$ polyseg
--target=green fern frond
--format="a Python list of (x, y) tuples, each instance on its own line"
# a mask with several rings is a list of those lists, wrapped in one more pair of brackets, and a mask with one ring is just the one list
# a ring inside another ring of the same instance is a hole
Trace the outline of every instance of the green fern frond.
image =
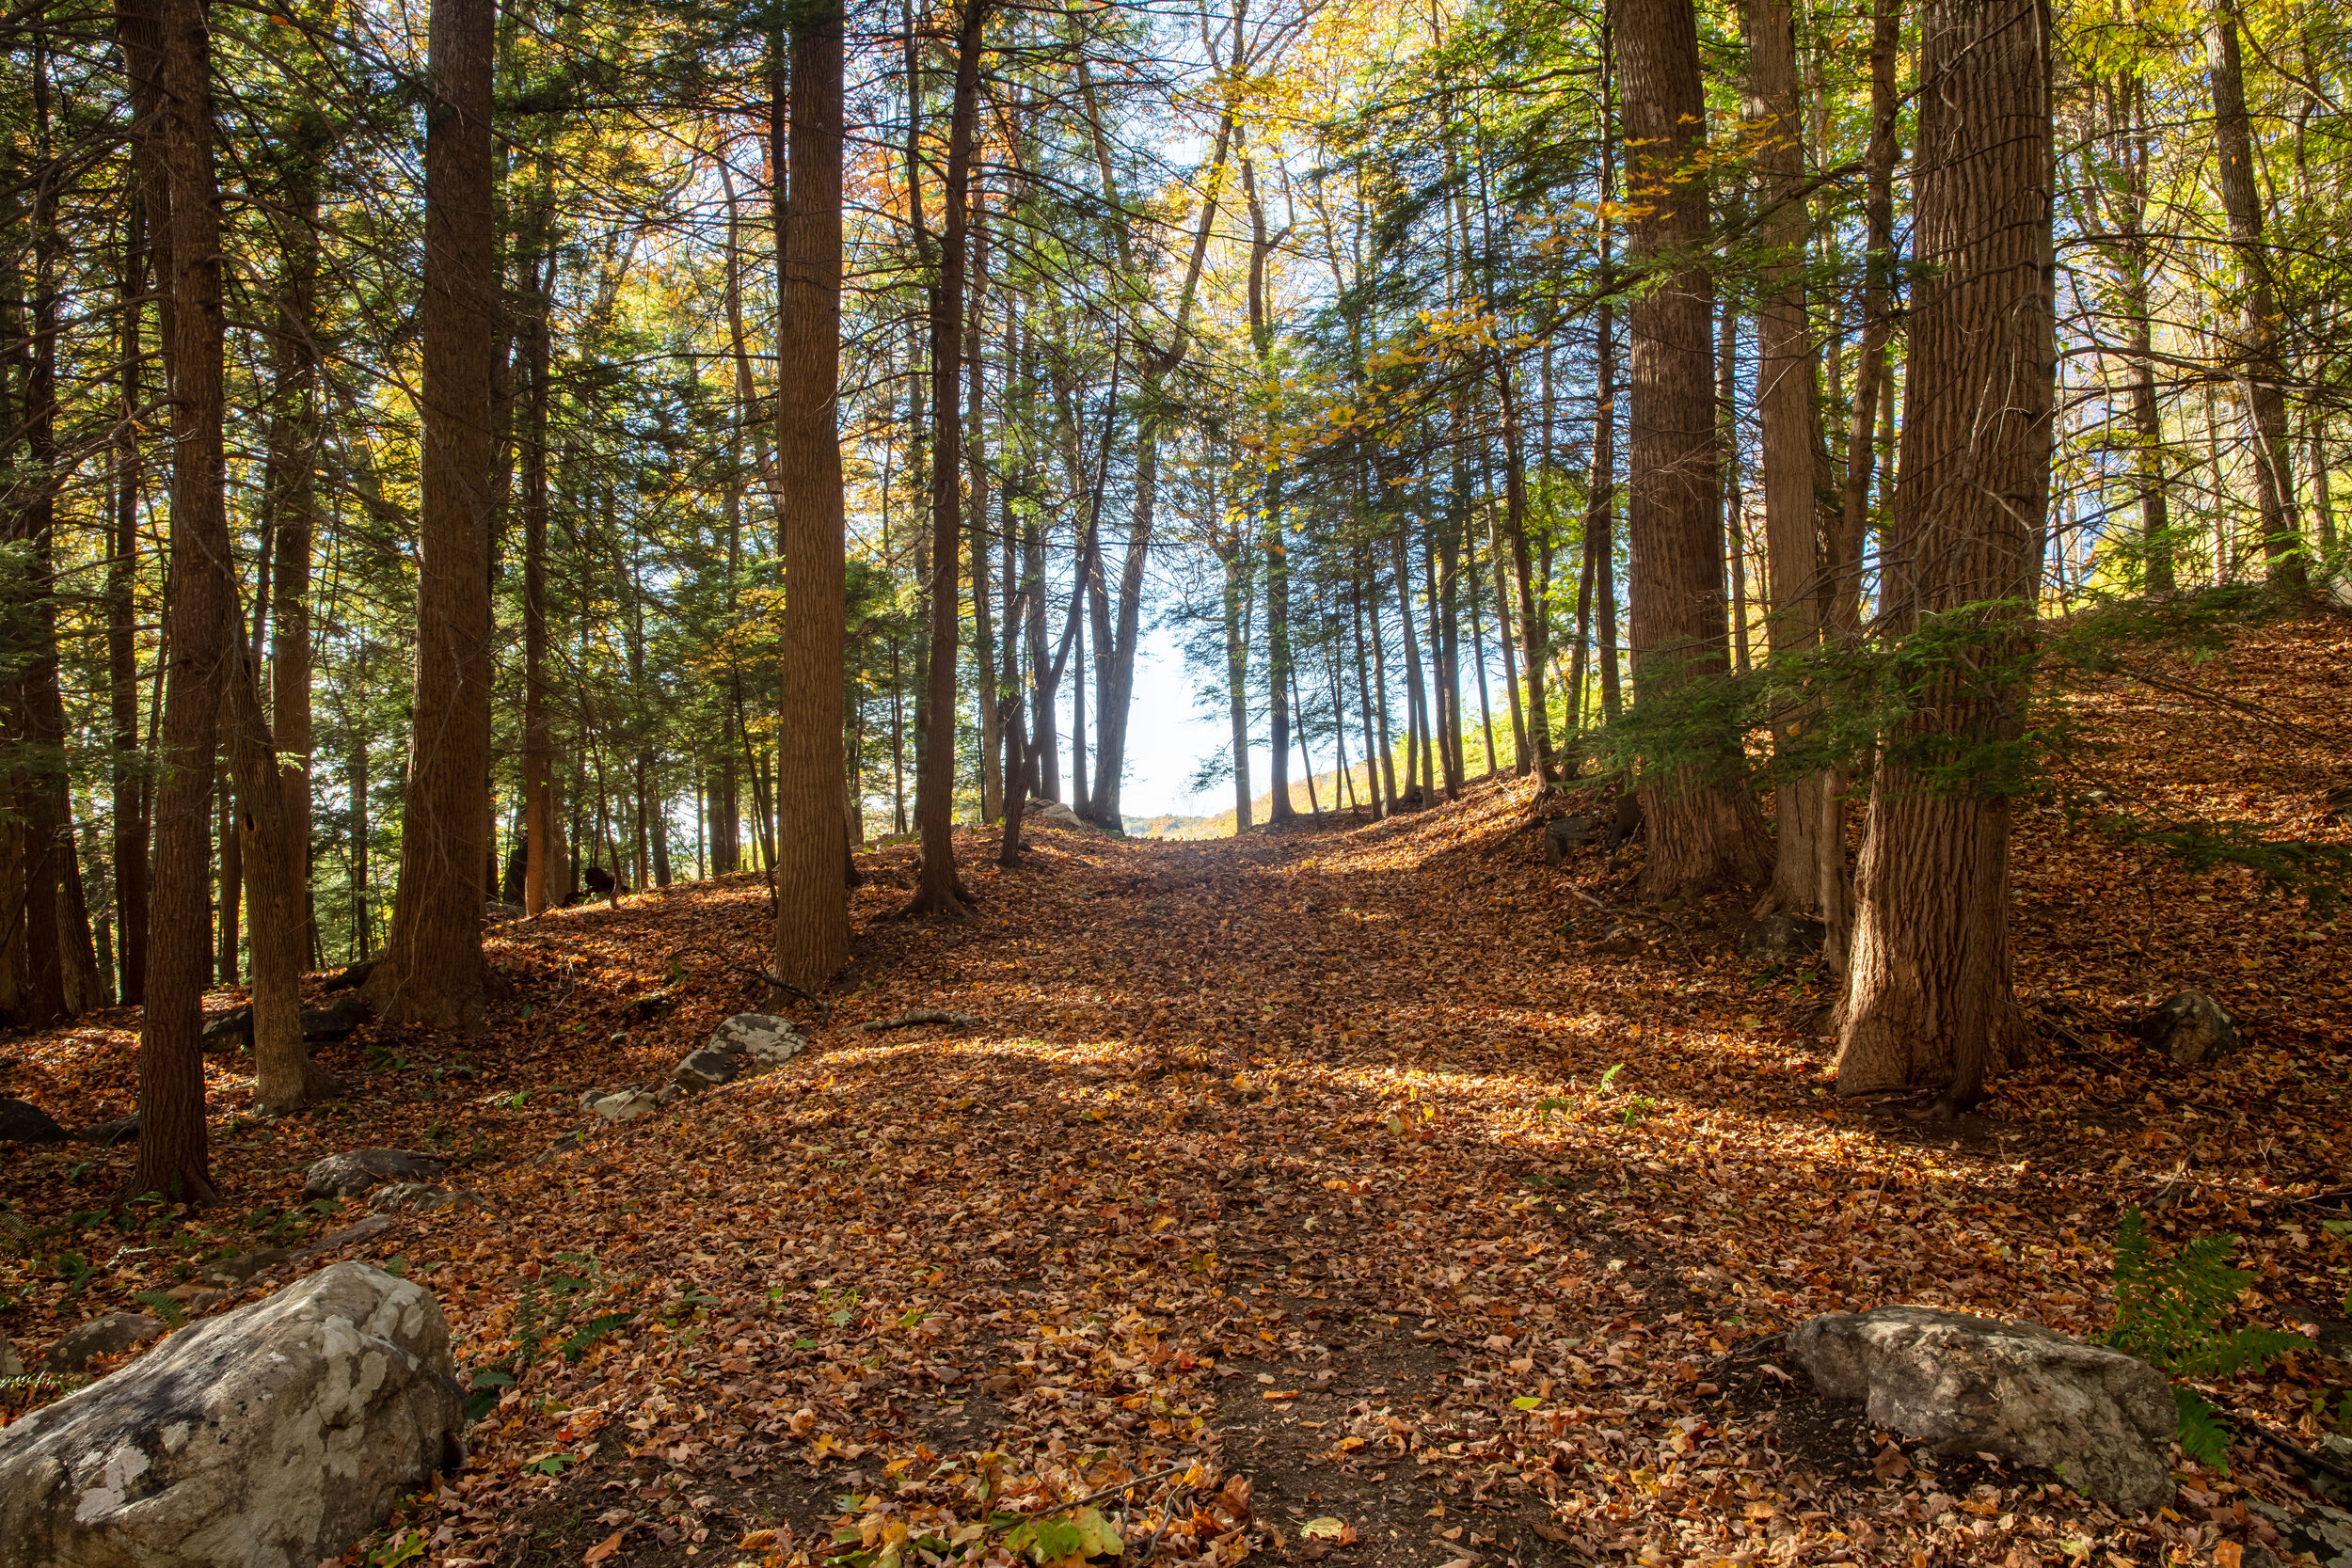
[(170, 1328), (175, 1330), (184, 1325), (188, 1320), (188, 1314), (183, 1303), (163, 1290), (151, 1290), (134, 1293), (130, 1299), (148, 1307)]
[(2113, 1326), (2098, 1337), (2099, 1341), (2147, 1361), (2170, 1375), (2217, 1377), (2257, 1369), (2282, 1355), (2313, 1347), (2301, 1336), (2250, 1328), (2224, 1334), (2219, 1327), (2256, 1275), (2229, 1264), (2238, 1238), (2231, 1235), (2197, 1237), (2171, 1259), (2156, 1259), (2140, 1212), (2136, 1207), (2125, 1212), (2117, 1238), (2113, 1283), (2118, 1316)]
[(2179, 1415), (2177, 1440), (2185, 1456), (2207, 1465), (2225, 1478), (2229, 1473), (2228, 1448), (2233, 1433), (2216, 1410), (2192, 1388), (2177, 1384), (2172, 1386)]
[(2174, 1367), (2184, 1376), (2213, 1379), (2233, 1376), (2242, 1371), (2256, 1370), (2285, 1355), (2316, 1348), (2314, 1342), (2301, 1335), (2282, 1331), (2248, 1328), (2213, 1338), (2209, 1343), (2178, 1356)]

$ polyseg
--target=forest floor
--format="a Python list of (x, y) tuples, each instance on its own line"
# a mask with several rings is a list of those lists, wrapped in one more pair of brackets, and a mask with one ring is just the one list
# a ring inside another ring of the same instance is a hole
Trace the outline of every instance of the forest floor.
[[(752, 1563), (911, 1568), (978, 1540), (997, 1565), (1086, 1549), (1016, 1517), (1082, 1498), (1125, 1537), (1127, 1565), (1339, 1560), (1333, 1568), (1514, 1568), (1594, 1562), (2234, 1563), (2267, 1528), (2243, 1503), (2296, 1495), (2288, 1463), (2244, 1443), (2227, 1478), (2184, 1461), (2181, 1500), (2155, 1517), (2120, 1517), (2034, 1472), (1934, 1458), (1811, 1393), (1778, 1364), (1775, 1335), (1812, 1313), (1902, 1301), (1970, 1308), (2088, 1334), (2109, 1322), (2111, 1242), (2125, 1206), (2146, 1206), (2159, 1242), (2234, 1232), (2249, 1320), (2320, 1333), (2327, 1346), (2227, 1387), (2233, 1405), (2304, 1444), (2341, 1418), (2352, 1246), (2321, 1224), (2352, 1213), (2352, 945), (2330, 917), (2224, 872), (2191, 874), (2030, 805), (2014, 856), (2018, 977), (2041, 1038), (1979, 1114), (1947, 1127), (1832, 1095), (1820, 987), (1733, 958), (1740, 907), (1646, 911), (1598, 851), (1547, 867), (1522, 782), (1397, 819), (1171, 845), (1040, 829), (1019, 870), (995, 868), (993, 837), (958, 843), (981, 914), (974, 926), (884, 919), (913, 882), (911, 847), (861, 856), (857, 962), (802, 1058), (628, 1124), (590, 1127), (581, 1091), (655, 1081), (748, 996), (771, 916), (758, 879), (734, 876), (495, 928), (496, 1029), (473, 1046), (373, 1031), (324, 1053), (351, 1098), (277, 1123), (249, 1115), (243, 1057), (212, 1059), (218, 1209), (125, 1227), (101, 1212), (124, 1150), (0, 1147), (0, 1196), (37, 1233), (0, 1263), (5, 1331), (28, 1355), (72, 1323), (175, 1285), (200, 1314), (255, 1298), (307, 1260), (200, 1294), (208, 1260), (349, 1226), (299, 1201), (303, 1168), (325, 1153), (376, 1145), (441, 1151), (484, 1206), (413, 1214), (330, 1252), (392, 1263), (437, 1292), (469, 1377), (498, 1368), (516, 1379), (471, 1431), (469, 1465), (346, 1560), (480, 1565)], [(2352, 752), (2352, 627), (2340, 618), (2247, 635), (2222, 663), (2153, 670), (2257, 705), (2234, 709), (2133, 680), (2091, 695), (2084, 788), (2301, 837), (2352, 838), (2321, 806)], [(88, 1123), (130, 1109), (135, 1019), (112, 1013), (0, 1044), (0, 1090)], [(2247, 1048), (2208, 1069), (2176, 1069), (2129, 1033), (2160, 996), (2194, 985), (2244, 1020)], [(956, 1009), (980, 1024), (850, 1032), (912, 1008)]]

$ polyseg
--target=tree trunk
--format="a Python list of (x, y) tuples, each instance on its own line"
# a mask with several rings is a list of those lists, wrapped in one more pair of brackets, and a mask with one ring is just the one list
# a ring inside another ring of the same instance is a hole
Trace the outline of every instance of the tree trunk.
[(208, 26), (200, 0), (143, 0), (126, 18), (126, 32), (157, 24), (163, 87), (159, 141), (169, 185), (174, 465), (169, 600), (166, 607), (167, 663), (157, 791), (151, 941), (138, 1068), (140, 1139), (123, 1198), (152, 1192), (176, 1200), (200, 1203), (215, 1196), (209, 1175), (200, 1044), (201, 1001), (211, 958), (206, 911), (215, 771), (222, 694), (231, 651), (233, 606), (224, 492), (224, 336), (219, 192), (215, 173)]
[(140, 344), (147, 253), (145, 199), (136, 190), (130, 198), (119, 292), (120, 374), (115, 508), (105, 584), (115, 905), (119, 928), (118, 995), (125, 1006), (143, 1003), (148, 950), (149, 786), (139, 744), (135, 587), (139, 548), (138, 516), (145, 481), (136, 423), (144, 416)]
[[(959, 28), (936, 278), (930, 302), (931, 367), (930, 426), (934, 440), (930, 473), (931, 562), (928, 724), (923, 727), (917, 783), (917, 816), (923, 844), (921, 875), (906, 912), (937, 912), (968, 920), (971, 896), (960, 880), (954, 856), (953, 821), (960, 522), (961, 510), (959, 405), (961, 318), (965, 275), (969, 182), (977, 128), (980, 53), (991, 0), (964, 0)], [(837, 669), (826, 677), (839, 685)]]
[[(352, 748), (348, 762), (347, 786), (350, 805), (349, 858), (352, 887), (352, 961), (366, 960), (373, 953), (373, 929), (369, 904), (370, 761), (364, 723), (353, 722), (350, 726)], [(364, 653), (356, 665), (363, 675), (365, 668)]]
[[(1757, 315), (1757, 402), (1761, 431), (1767, 547), (1766, 629), (1772, 653), (1782, 660), (1803, 659), (1820, 641), (1820, 567), (1814, 351), (1806, 317), (1804, 261), (1810, 235), (1804, 188), (1807, 169), (1804, 146), (1793, 9), (1788, 0), (1751, 0), (1748, 22), (1750, 91), (1747, 112), (1767, 212), (1759, 232), (1769, 257)], [(1774, 859), (1767, 905), (1776, 908), (1811, 908), (1820, 903), (1820, 797), (1835, 781), (1815, 773), (1781, 779), (1777, 786)], [(1775, 746), (1786, 749), (1806, 721), (1803, 712), (1775, 724)]]
[(1003, 806), (1000, 764), (999, 695), (994, 681), (995, 643), (989, 541), (990, 474), (985, 447), (984, 375), (982, 351), (987, 293), (985, 246), (987, 235), (984, 222), (974, 224), (974, 283), (967, 318), (964, 356), (968, 368), (965, 404), (965, 450), (969, 488), (967, 535), (973, 582), (974, 659), (977, 726), (980, 741), (978, 789), (981, 822), (994, 823)]
[[(1703, 167), (1706, 110), (1692, 0), (1620, 0), (1613, 36), (1629, 156), (1629, 185), (1645, 197), (1631, 225), (1629, 256), (1660, 276), (1633, 305), (1629, 517), (1631, 642), (1638, 694), (1661, 701), (1692, 683), (1718, 679), (1727, 669), (1723, 539), (1718, 525), (1710, 278), (1689, 256), (1706, 242), (1709, 213)], [(1683, 895), (1724, 882), (1753, 880), (1764, 870), (1759, 816), (1742, 785), (1696, 764), (1645, 773), (1640, 785), (1649, 850), (1643, 888), (1653, 899)], [(1703, 736), (1726, 772), (1737, 761), (1737, 736)]]
[[(530, 289), (525, 300), (524, 370), (528, 378), (521, 441), (524, 537), (524, 658), (523, 778), (526, 865), (523, 902), (527, 916), (538, 916), (564, 898), (564, 877), (555, 849), (562, 833), (554, 810), (554, 755), (548, 673), (547, 551), (549, 507), (548, 422), (551, 390), (551, 317), (557, 259), (550, 245), (546, 255), (527, 258)], [(540, 217), (538, 239), (547, 240), (547, 219)]]
[(1235, 800), (1236, 833), (1251, 829), (1254, 804), (1249, 756), (1248, 691), (1249, 633), (1255, 585), (1247, 538), (1237, 519), (1221, 536), (1222, 592), (1221, 596), (1229, 735)]
[(492, 674), (488, 555), (493, 448), (491, 370), (499, 331), (493, 186), (492, 84), (497, 8), (490, 0), (434, 0), (429, 29), (425, 249), (421, 313), (422, 456), (421, 465), (416, 672), (410, 766), (404, 797), (401, 862), (386, 950), (365, 989), (380, 1019), (477, 1036), (484, 1027), (482, 923), (484, 918)]
[[(2017, 1030), (2007, 920), (2009, 800), (1984, 753), (2015, 741), (2039, 538), (2047, 516), (2054, 355), (2049, 13), (2038, 0), (1928, 0), (1920, 11), (1921, 83), (1914, 237), (1922, 277), (1909, 313), (1912, 349), (1897, 501), (1883, 548), (1884, 613), (1893, 633), (1908, 638), (1963, 606), (2000, 605), (1939, 629), (1958, 641), (1926, 677), (1910, 720), (1886, 738), (1857, 871), (1857, 905), (1838, 1058), (1838, 1089), (1848, 1095), (1949, 1080), (1946, 1109), (1966, 1109)], [(1964, 785), (1941, 784), (1921, 774), (1922, 763), (1951, 764), (1973, 753)]]
[(2214, 102), (2220, 191), (2241, 270), (2244, 292), (2244, 335), (2237, 347), (2257, 436), (2256, 478), (2269, 581), (2273, 587), (2297, 599), (2308, 594), (2309, 585), (2294, 503), (2289, 421), (2283, 387), (2276, 289), (2264, 231), (2263, 202), (2254, 166), (2250, 122), (2245, 97), (2235, 8), (2226, 5), (2208, 32), (2208, 68)]
[(23, 344), (13, 346), (27, 364), (22, 417), (28, 469), (17, 487), (26, 498), (8, 516), (8, 533), (24, 547), (27, 601), (16, 607), (17, 633), (23, 639), (9, 704), (17, 752), (13, 795), (23, 832), (22, 916), (28, 958), (19, 1022), (41, 1027), (72, 1015), (75, 978), (68, 973), (79, 946), (69, 930), (65, 875), (72, 850), (65, 754), (65, 721), (57, 649), (54, 570), (55, 496), (61, 481), (56, 440), (59, 263), (58, 207), (63, 171), (52, 149), (47, 44), (37, 42), (31, 51), (36, 164), (31, 216), (33, 274)]
[[(325, 138), (299, 136), (287, 157), (284, 198), (290, 220), (282, 228), (277, 332), (272, 345), (274, 382), (267, 477), (274, 552), (270, 572), (270, 729), (277, 754), (287, 903), (278, 913), (293, 928), (278, 935), (298, 973), (309, 949), (312, 748), (310, 573), (317, 517), (318, 401), (315, 330), (319, 199), (316, 172)], [(264, 920), (258, 892), (253, 920), (257, 942)]]

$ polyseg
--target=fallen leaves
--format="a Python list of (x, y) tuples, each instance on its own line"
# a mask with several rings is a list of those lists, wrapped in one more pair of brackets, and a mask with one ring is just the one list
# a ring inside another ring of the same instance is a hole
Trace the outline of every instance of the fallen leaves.
[[(1477, 854), (1525, 814), (1524, 787), (1503, 780), (1449, 806), (1356, 830), (1152, 845), (1048, 831), (1016, 871), (971, 857), (979, 927), (876, 922), (898, 892), (862, 890), (858, 976), (803, 1058), (628, 1125), (586, 1126), (579, 1092), (652, 1080), (746, 1001), (731, 966), (765, 951), (767, 893), (746, 876), (499, 927), (491, 956), (513, 988), (488, 1049), (368, 1031), (332, 1065), (360, 1086), (342, 1107), (260, 1122), (230, 1061), (210, 1062), (217, 1164), (234, 1210), (137, 1216), (128, 1230), (88, 1213), (127, 1150), (0, 1152), (8, 1199), (43, 1239), (1, 1265), (11, 1337), (29, 1344), (221, 1259), (340, 1232), (350, 1217), (299, 1203), (300, 1169), (318, 1155), (368, 1145), (435, 1148), (489, 1207), (399, 1215), (361, 1254), (401, 1258), (439, 1294), (481, 1413), (465, 1472), (406, 1511), (434, 1561), (713, 1561), (723, 1543), (773, 1565), (907, 1568), (930, 1559), (1068, 1568), (1086, 1554), (1225, 1568), (1255, 1550), (1426, 1568), (1438, 1528), (1460, 1566), (1547, 1551), (1617, 1562), (1736, 1560), (2214, 1560), (2252, 1526), (2236, 1497), (2283, 1484), (2252, 1452), (2188, 1522), (2104, 1520), (2041, 1477), (1923, 1454), (1815, 1402), (1772, 1359), (1772, 1336), (1810, 1313), (1899, 1299), (2027, 1317), (2076, 1333), (2104, 1324), (2114, 1214), (2137, 1201), (2172, 1235), (2238, 1232), (2263, 1322), (2340, 1318), (2352, 1240), (2324, 1227), (2345, 1188), (2344, 947), (2226, 881), (2134, 866), (2028, 813), (2018, 855), (2020, 976), (2081, 1041), (1999, 1078), (1986, 1116), (1950, 1135), (1863, 1104), (1829, 1108), (1816, 984), (1737, 964), (1694, 911), (1635, 956), (1597, 954), (1574, 933), (1604, 934), (1538, 857)], [(2199, 942), (2277, 961), (2239, 1056), (2180, 1074), (2121, 1031), (2143, 991), (2205, 978)], [(123, 1016), (10, 1043), (4, 1093), (117, 1112), (132, 1068)], [(2112, 768), (2232, 776), (2253, 807), (2280, 783), (2270, 757), (2217, 746), (2187, 759), (2147, 741), (2147, 714), (2118, 698)], [(2317, 1358), (2234, 1397), (2300, 1432)], [(2246, 678), (2288, 679), (2303, 657), (2291, 642), (2245, 649)], [(2141, 893), (2200, 917), (2151, 950)], [(219, 1310), (282, 1283), (263, 1272), (199, 1310)]]

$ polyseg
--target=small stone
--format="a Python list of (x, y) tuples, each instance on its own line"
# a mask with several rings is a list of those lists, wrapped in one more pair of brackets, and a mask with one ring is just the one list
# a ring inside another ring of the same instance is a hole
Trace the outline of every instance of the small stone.
[(1792, 965), (1819, 954), (1827, 931), (1822, 922), (1787, 913), (1775, 913), (1748, 923), (1734, 940), (1735, 952), (1742, 958), (1760, 965)]
[(232, 1009), (207, 1023), (201, 1034), (201, 1047), (205, 1052), (230, 1050), (252, 1044), (253, 1033), (252, 1007), (248, 1005)]
[(2164, 1001), (2139, 1027), (2142, 1039), (2179, 1067), (2192, 1067), (2215, 1060), (2237, 1050), (2241, 1042), (2233, 1018), (2212, 998), (2196, 990), (2184, 990)]
[(369, 1201), (371, 1209), (380, 1215), (403, 1212), (432, 1212), (467, 1207), (481, 1207), (484, 1203), (478, 1194), (423, 1183), (396, 1183), (377, 1189)]
[(1549, 863), (1556, 866), (1562, 863), (1570, 852), (1593, 841), (1598, 834), (1600, 825), (1594, 819), (1580, 816), (1571, 816), (1549, 820), (1545, 827), (1546, 856)]
[(306, 1199), (358, 1196), (386, 1182), (427, 1180), (441, 1175), (442, 1163), (429, 1156), (390, 1148), (370, 1148), (329, 1156), (310, 1166), (303, 1191)]
[(1027, 807), (1027, 814), (1041, 825), (1066, 829), (1080, 829), (1089, 826), (1068, 804), (1059, 801), (1033, 802)]
[(654, 1094), (643, 1090), (631, 1089), (604, 1096), (594, 1101), (590, 1108), (602, 1119), (612, 1122), (628, 1121), (649, 1115), (659, 1107), (659, 1101)]
[(662, 1085), (653, 1093), (657, 1107), (665, 1107), (680, 1097), (685, 1091), (676, 1083), (669, 1083)]
[(306, 1042), (318, 1043), (337, 1041), (347, 1037), (371, 1018), (371, 1009), (365, 1001), (356, 993), (342, 996), (326, 1007), (303, 1010), (300, 1015), (301, 1032)]
[(706, 1048), (694, 1051), (677, 1064), (672, 1074), (672, 1082), (676, 1087), (691, 1092), (729, 1083), (741, 1073), (747, 1058), (734, 1053)]
[(56, 1341), (43, 1357), (42, 1370), (54, 1374), (81, 1373), (96, 1358), (115, 1355), (162, 1337), (166, 1330), (162, 1322), (143, 1314), (115, 1312), (86, 1322)]
[(5, 1337), (0, 1337), (0, 1377), (20, 1377), (25, 1374), (24, 1366), (10, 1342)]
[(31, 1143), (64, 1142), (68, 1135), (65, 1129), (37, 1106), (20, 1100), (0, 1098), (0, 1142)]
[(2264, 1502), (2249, 1496), (2245, 1499), (2248, 1507), (2278, 1530), (2281, 1547), (2290, 1561), (2307, 1561), (2300, 1554), (2307, 1553), (2325, 1568), (2352, 1568), (2352, 1513), (2323, 1505), (2293, 1510)]

